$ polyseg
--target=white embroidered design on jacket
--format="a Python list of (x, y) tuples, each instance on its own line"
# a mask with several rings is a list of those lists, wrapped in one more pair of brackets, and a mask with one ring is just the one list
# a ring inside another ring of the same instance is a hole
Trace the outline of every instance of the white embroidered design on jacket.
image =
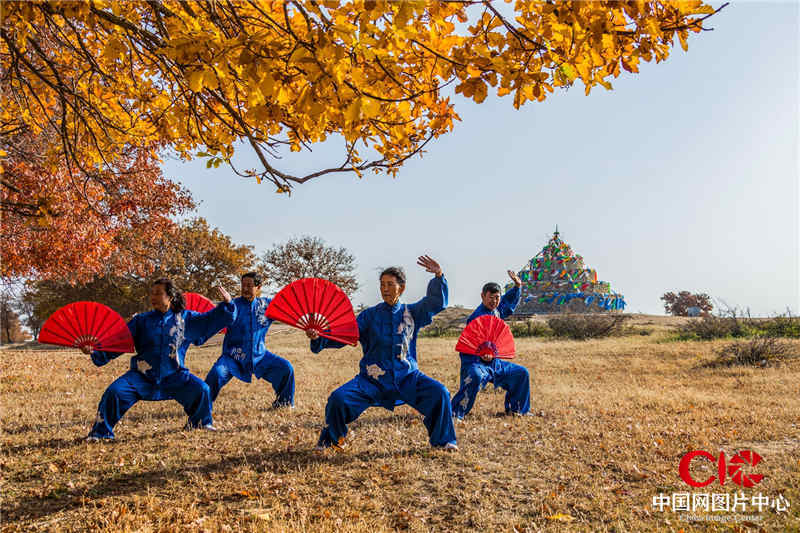
[(385, 374), (385, 371), (381, 367), (376, 364), (371, 364), (366, 367), (367, 374), (372, 378), (377, 381), (379, 377)]
[(404, 361), (408, 358), (407, 357), (414, 334), (415, 324), (413, 317), (410, 312), (408, 306), (404, 306), (404, 311), (402, 320), (398, 327), (397, 333), (402, 335), (401, 351), (397, 358)]
[(175, 325), (170, 329), (169, 334), (173, 340), (170, 344), (170, 357), (177, 360), (177, 352), (184, 340), (185, 328), (185, 323), (182, 312), (175, 313)]
[(255, 307), (254, 313), (256, 313), (257, 319), (258, 324), (263, 327), (268, 325), (269, 321), (265, 313), (268, 306), (267, 300), (263, 298), (257, 298), (257, 304)]
[(464, 378), (463, 383), (464, 386), (469, 385), (472, 381), (472, 379), (469, 375)]
[(460, 403), (459, 404), (462, 409), (466, 410), (468, 406), (469, 402), (469, 393), (466, 393), (464, 397)]
[(235, 347), (230, 350), (230, 356), (238, 361), (242, 361), (246, 358), (246, 354), (242, 348), (240, 347)]

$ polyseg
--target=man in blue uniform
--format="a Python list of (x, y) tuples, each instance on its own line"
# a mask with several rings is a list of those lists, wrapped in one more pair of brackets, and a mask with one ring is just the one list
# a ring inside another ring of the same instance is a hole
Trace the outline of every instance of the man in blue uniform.
[[(224, 302), (207, 313), (199, 313), (184, 309), (183, 294), (167, 279), (159, 279), (151, 286), (150, 297), (153, 310), (136, 315), (127, 323), (133, 337), (136, 351), (130, 362), (130, 370), (113, 382), (103, 394), (98, 409), (97, 417), (87, 439), (91, 441), (114, 439), (113, 427), (132, 406), (140, 400), (153, 401), (173, 399), (180, 403), (189, 417), (188, 426), (213, 430), (210, 392), (208, 386), (185, 367), (185, 353), (191, 343), (201, 344), (204, 340), (232, 323), (236, 316), (236, 308), (231, 301), (230, 295), (222, 288), (218, 288)], [(122, 355), (116, 352), (92, 351), (88, 346), (83, 351), (90, 354), (94, 365), (101, 366)]]
[[(397, 402), (404, 402), (423, 414), (423, 422), (428, 431), (431, 446), (448, 450), (457, 450), (448, 390), (444, 385), (422, 373), (417, 365), (416, 342), (419, 329), (432, 322), (432, 317), (447, 306), (448, 287), (439, 264), (428, 256), (418, 258), (418, 264), (436, 276), (428, 284), (426, 296), (414, 304), (401, 303), (400, 298), (405, 288), (406, 279), (403, 270), (394, 266), (385, 270), (380, 274), (380, 286), (383, 302), (358, 314), (359, 339), (363, 350), (359, 374), (331, 394), (326, 405), (325, 422), (317, 447), (341, 446), (347, 434), (347, 425), (353, 421), (368, 407), (377, 405), (392, 411)], [(313, 331), (308, 331), (312, 352), (317, 353), (324, 348), (339, 348), (344, 344), (321, 337)]]
[[(462, 420), (472, 408), (479, 391), (486, 387), (489, 383), (506, 390), (505, 405), (506, 414), (525, 415), (530, 411), (530, 382), (528, 370), (523, 366), (495, 358), (491, 355), (481, 356), (461, 353), (460, 389), (452, 400), (452, 413), (458, 420)], [(499, 283), (487, 283), (483, 288), (481, 294), (482, 302), (467, 319), (467, 324), (480, 316), (491, 314), (502, 319), (512, 315), (519, 302), (521, 281), (515, 272), (509, 270), (508, 274), (515, 285), (501, 297)]]
[(249, 384), (252, 374), (258, 379), (263, 379), (271, 384), (276, 394), (276, 398), (272, 404), (274, 408), (293, 406), (295, 388), (294, 371), (290, 362), (268, 351), (265, 345), (265, 337), (272, 321), (266, 317), (265, 313), (271, 299), (259, 296), (262, 284), (260, 274), (249, 272), (241, 277), (241, 296), (232, 301), (237, 310), (237, 317), (233, 324), (229, 326), (223, 342), (222, 354), (208, 373), (205, 381), (210, 388), (212, 404), (216, 399), (219, 391), (233, 377)]

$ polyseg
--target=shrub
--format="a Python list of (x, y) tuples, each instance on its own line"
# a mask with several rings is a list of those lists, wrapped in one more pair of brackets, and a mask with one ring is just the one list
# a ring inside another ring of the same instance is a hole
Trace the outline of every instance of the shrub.
[(546, 337), (552, 335), (552, 331), (545, 323), (534, 320), (517, 321), (510, 324), (511, 331), (514, 337)]
[(764, 335), (774, 337), (800, 338), (800, 317), (793, 317), (788, 313), (785, 315), (780, 315), (759, 323), (756, 326)]
[(702, 366), (709, 367), (754, 366), (763, 367), (783, 361), (790, 358), (798, 357), (794, 345), (770, 336), (759, 336), (749, 340), (733, 343), (718, 350), (716, 359)]
[(418, 334), (419, 337), (432, 337), (436, 338), (443, 337), (458, 337), (460, 334), (464, 326), (464, 319), (442, 319), (434, 318), (433, 322), (429, 325), (421, 329)]
[(689, 322), (678, 328), (678, 338), (681, 340), (711, 340), (720, 338), (739, 337), (744, 337), (748, 335), (749, 329), (745, 324), (743, 319), (738, 317), (734, 313), (727, 316), (718, 316), (708, 315)]
[(568, 314), (550, 318), (547, 323), (554, 336), (582, 340), (605, 337), (620, 333), (623, 322), (629, 317), (621, 314), (605, 313), (603, 314)]

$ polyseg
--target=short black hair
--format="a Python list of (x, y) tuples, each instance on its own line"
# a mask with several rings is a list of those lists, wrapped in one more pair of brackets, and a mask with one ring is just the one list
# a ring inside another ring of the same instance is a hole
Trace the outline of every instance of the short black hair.
[(406, 276), (404, 270), (400, 267), (393, 266), (384, 269), (380, 274), (379, 279), (386, 275), (390, 275), (394, 277), (400, 285), (404, 286), (406, 283)]
[(501, 292), (501, 288), (499, 284), (494, 282), (491, 282), (487, 283), (483, 286), (481, 294), (486, 294), (487, 292), (492, 293), (499, 293)]
[(242, 282), (245, 278), (251, 278), (253, 281), (253, 283), (256, 287), (260, 287), (262, 284), (262, 280), (261, 275), (255, 272), (249, 272), (242, 275), (241, 278)]

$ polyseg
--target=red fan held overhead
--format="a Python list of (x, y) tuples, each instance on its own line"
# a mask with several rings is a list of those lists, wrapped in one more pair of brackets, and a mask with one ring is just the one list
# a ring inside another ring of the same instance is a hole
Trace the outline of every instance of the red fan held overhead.
[(266, 310), (266, 316), (273, 320), (277, 320), (305, 331), (315, 331), (321, 336), (350, 345), (356, 345), (359, 338), (358, 327), (351, 303), (345, 293), (332, 282), (317, 278), (303, 278), (289, 284), (277, 293)]
[(501, 319), (493, 315), (483, 315), (470, 322), (462, 332), (455, 347), (456, 352), (481, 356), (490, 355), (500, 359), (510, 359), (515, 357), (515, 346), (513, 336), (508, 325)]
[[(185, 307), (187, 310), (194, 311), (201, 313), (205, 313), (210, 311), (215, 308), (215, 304), (208, 298), (198, 293), (191, 292), (187, 292), (183, 294), (185, 302)], [(224, 335), (227, 331), (227, 327), (219, 331)]]
[(52, 314), (43, 325), (39, 334), (38, 342), (42, 343), (81, 348), (88, 345), (95, 350), (115, 352), (135, 352), (134, 342), (127, 324), (118, 313), (106, 306), (95, 302), (82, 301), (66, 305)]

